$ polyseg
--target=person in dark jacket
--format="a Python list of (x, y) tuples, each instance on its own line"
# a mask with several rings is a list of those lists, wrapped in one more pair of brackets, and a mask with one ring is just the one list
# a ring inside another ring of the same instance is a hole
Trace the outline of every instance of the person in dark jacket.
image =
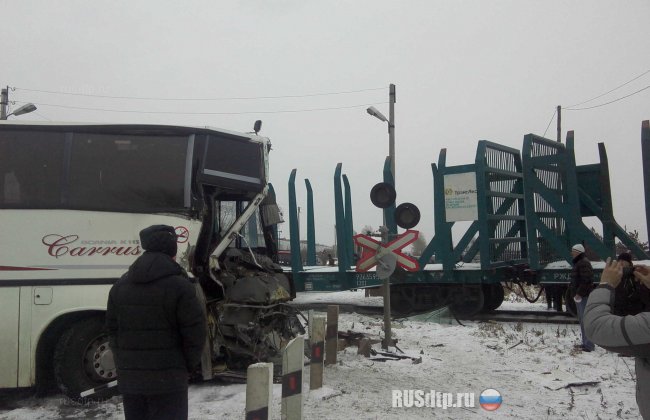
[(571, 286), (574, 291), (574, 300), (576, 304), (581, 330), (582, 344), (576, 347), (589, 353), (595, 349), (595, 345), (589, 339), (585, 333), (583, 320), (584, 316), (584, 312), (589, 294), (594, 289), (593, 280), (593, 270), (590, 262), (586, 256), (584, 245), (577, 244), (572, 247), (571, 252), (573, 260), (573, 264)]
[[(613, 262), (608, 258), (600, 280), (600, 284), (591, 294), (584, 315), (585, 330), (591, 340), (608, 350), (636, 357), (635, 358), (636, 386), (636, 398), (640, 413), (644, 419), (650, 420), (650, 374), (650, 312), (644, 311), (635, 315), (619, 316), (612, 314), (615, 291), (623, 276), (623, 264), (619, 261)], [(650, 268), (638, 265), (632, 276), (645, 288), (650, 288)]]
[(128, 271), (110, 290), (107, 308), (106, 321), (110, 346), (113, 352), (118, 376), (118, 386), (123, 396), (125, 419), (188, 419), (188, 377), (199, 365), (206, 338), (207, 327), (204, 312), (197, 297), (195, 287), (185, 272), (175, 261), (177, 249), (176, 235), (173, 227), (164, 225), (153, 225), (140, 232), (141, 245), (145, 251), (130, 267)]

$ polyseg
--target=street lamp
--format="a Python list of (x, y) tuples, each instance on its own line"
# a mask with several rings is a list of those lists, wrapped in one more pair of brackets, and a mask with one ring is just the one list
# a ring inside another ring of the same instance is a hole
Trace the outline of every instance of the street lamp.
[(35, 111), (38, 108), (32, 103), (28, 103), (18, 108), (11, 113), (7, 114), (7, 106), (9, 103), (9, 87), (3, 88), (0, 95), (0, 120), (6, 120), (10, 115), (17, 116), (21, 115)]
[(23, 105), (7, 115), (7, 119), (10, 116), (17, 116), (29, 113), (34, 111), (38, 108), (32, 103), (28, 103), (24, 105)]
[(394, 111), (394, 105), (396, 101), (396, 90), (394, 84), (389, 84), (389, 117), (387, 118), (373, 106), (367, 108), (368, 114), (384, 122), (388, 123), (389, 143), (389, 155), (391, 163), (391, 172), (393, 177), (393, 181), (395, 184), (395, 134)]
[(384, 122), (388, 122), (388, 119), (379, 111), (373, 106), (367, 108), (368, 115), (369, 114), (379, 119)]

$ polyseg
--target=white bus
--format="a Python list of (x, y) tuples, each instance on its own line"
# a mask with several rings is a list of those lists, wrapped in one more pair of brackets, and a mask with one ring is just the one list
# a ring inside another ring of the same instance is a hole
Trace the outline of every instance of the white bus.
[(152, 224), (174, 225), (178, 234), (179, 262), (197, 281), (205, 295), (210, 332), (210, 349), (202, 364), (202, 377), (207, 379), (221, 372), (241, 368), (254, 361), (275, 358), (279, 346), (302, 328), (285, 302), (295, 295), (294, 284), (281, 273), (274, 244), (275, 223), (280, 222), (274, 198), (267, 194), (269, 140), (259, 136), (214, 129), (161, 125), (29, 124), (0, 122), (0, 373), (0, 388), (33, 387), (43, 391), (56, 383), (62, 391), (73, 398), (86, 389), (114, 380), (117, 374), (104, 330), (104, 315), (109, 288), (142, 252), (137, 232)]

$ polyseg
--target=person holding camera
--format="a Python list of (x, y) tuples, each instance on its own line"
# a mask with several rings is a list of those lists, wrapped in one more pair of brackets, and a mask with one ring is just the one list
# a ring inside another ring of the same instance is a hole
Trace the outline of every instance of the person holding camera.
[(628, 252), (622, 252), (617, 258), (618, 263), (622, 266), (623, 270), (622, 280), (617, 287), (614, 294), (613, 314), (622, 316), (629, 315), (635, 315), (639, 313), (650, 309), (650, 290), (642, 284), (638, 284), (633, 274), (635, 268), (632, 261), (632, 255)]
[[(584, 315), (585, 330), (589, 338), (598, 345), (610, 351), (635, 356), (636, 383), (636, 398), (640, 413), (644, 419), (650, 420), (650, 374), (650, 312), (642, 312), (635, 315), (618, 316), (613, 314), (613, 306), (615, 291), (624, 276), (624, 264), (619, 261), (612, 261), (608, 258), (598, 286), (591, 294)], [(636, 281), (645, 287), (650, 289), (650, 268), (640, 265), (633, 270), (632, 274)]]
[(593, 270), (590, 262), (586, 256), (584, 245), (577, 244), (572, 247), (571, 252), (573, 265), (571, 285), (573, 297), (576, 304), (581, 330), (582, 344), (575, 347), (586, 352), (592, 352), (595, 348), (594, 343), (590, 341), (588, 337), (585, 333), (583, 320), (585, 308), (587, 303), (587, 299), (594, 287), (593, 282)]

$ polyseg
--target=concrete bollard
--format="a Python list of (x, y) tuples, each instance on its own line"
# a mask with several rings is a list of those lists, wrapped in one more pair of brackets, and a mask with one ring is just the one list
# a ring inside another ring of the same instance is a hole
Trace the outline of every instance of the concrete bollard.
[(302, 420), (302, 377), (304, 350), (304, 341), (303, 337), (296, 337), (289, 342), (283, 351), (282, 380), (282, 392), (281, 415), (281, 420)]
[(271, 416), (269, 407), (272, 400), (273, 370), (273, 363), (257, 363), (249, 366), (247, 370), (246, 399), (246, 420), (268, 420)]
[(370, 357), (370, 353), (371, 343), (369, 339), (365, 338), (364, 338), (359, 341), (357, 354), (362, 355), (366, 357)]
[(310, 379), (310, 390), (321, 388), (323, 384), (323, 372), (324, 348), (325, 326), (326, 322), (324, 317), (320, 316), (315, 316), (312, 331), (312, 336), (310, 341), (311, 347)]
[(326, 338), (325, 365), (336, 364), (337, 360), (338, 342), (338, 329), (339, 305), (329, 305), (327, 312), (327, 323)]

